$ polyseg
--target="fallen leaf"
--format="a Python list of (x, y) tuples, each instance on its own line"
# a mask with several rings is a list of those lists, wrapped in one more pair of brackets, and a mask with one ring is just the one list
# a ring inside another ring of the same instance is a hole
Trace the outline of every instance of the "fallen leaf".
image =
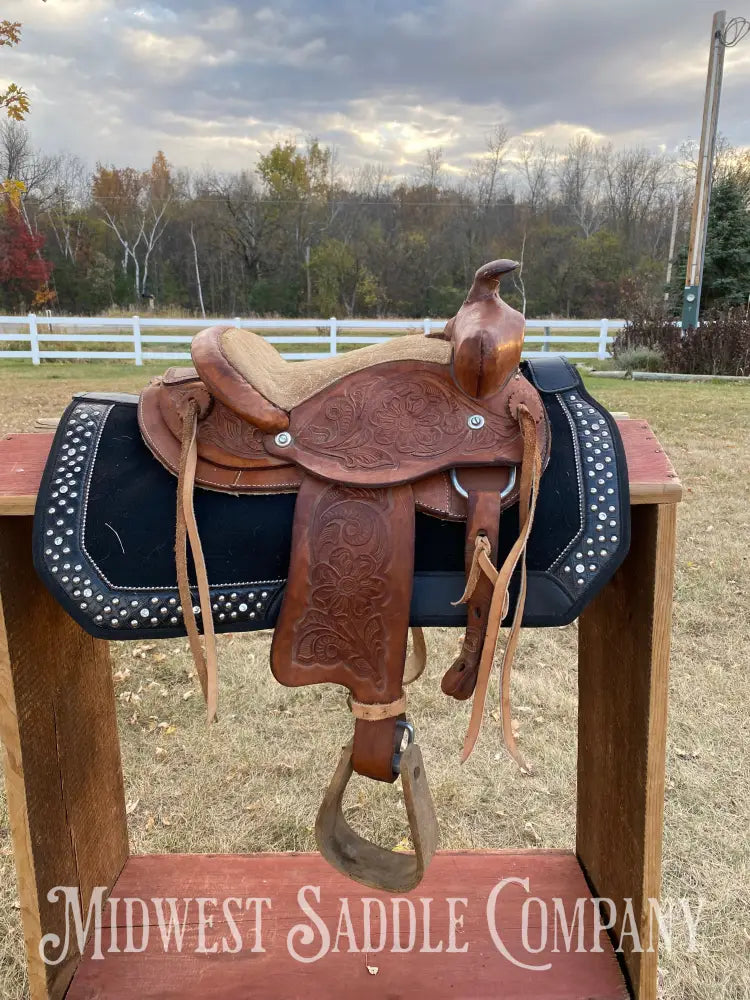
[(527, 822), (524, 827), (524, 833), (527, 839), (535, 844), (541, 843), (541, 838), (531, 822)]
[(403, 837), (396, 845), (393, 849), (394, 852), (399, 853), (403, 853), (411, 851), (412, 847), (410, 839), (407, 837)]
[(157, 746), (155, 749), (155, 753), (156, 757), (161, 757), (166, 756), (167, 752), (163, 747)]
[(137, 809), (140, 802), (140, 798), (133, 800), (126, 803), (126, 815), (132, 815)]
[(183, 693), (182, 698), (183, 701), (186, 701), (193, 697), (194, 693), (194, 689), (189, 689)]

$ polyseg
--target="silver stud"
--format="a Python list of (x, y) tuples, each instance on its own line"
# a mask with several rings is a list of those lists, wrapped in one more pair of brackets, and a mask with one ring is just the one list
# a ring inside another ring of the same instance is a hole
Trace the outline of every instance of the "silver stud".
[(564, 572), (569, 573), (571, 572), (571, 570), (570, 566), (565, 566), (564, 568)]
[(278, 447), (286, 447), (292, 444), (293, 440), (292, 436), (288, 431), (283, 431), (275, 435), (274, 441)]
[(241, 602), (238, 607), (240, 612), (245, 612), (248, 610), (248, 606), (245, 602)]
[(579, 563), (575, 565), (575, 569), (576, 573), (583, 573), (585, 568), (583, 564)]
[(618, 540), (618, 536), (614, 535), (612, 535), (610, 539), (612, 541), (610, 542), (616, 543)]
[(608, 555), (607, 550), (602, 549), (601, 551), (600, 549), (600, 555), (601, 557), (605, 557)]
[(589, 566), (589, 570), (593, 572), (597, 569), (595, 568), (597, 568), (595, 564), (590, 564)]
[(139, 613), (142, 618), (145, 618), (149, 617), (149, 612), (147, 608), (142, 608)]
[(262, 591), (261, 594), (261, 598), (266, 599), (268, 596), (268, 592), (266, 591)]
[(482, 428), (485, 424), (485, 418), (480, 414), (471, 414), (468, 418), (467, 423), (469, 428), (473, 430), (477, 430)]

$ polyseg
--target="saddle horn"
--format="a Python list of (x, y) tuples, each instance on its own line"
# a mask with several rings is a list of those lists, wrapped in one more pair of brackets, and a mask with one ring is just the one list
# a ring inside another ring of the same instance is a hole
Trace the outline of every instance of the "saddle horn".
[(506, 259), (498, 259), (485, 264), (477, 270), (470, 290), (460, 310), (447, 325), (441, 337), (453, 343), (453, 377), (457, 384), (466, 394), (476, 398), (485, 398), (500, 390), (516, 370), (520, 362), (525, 324), (523, 315), (509, 306), (499, 297), (498, 290), (501, 277), (519, 267), (519, 263)]

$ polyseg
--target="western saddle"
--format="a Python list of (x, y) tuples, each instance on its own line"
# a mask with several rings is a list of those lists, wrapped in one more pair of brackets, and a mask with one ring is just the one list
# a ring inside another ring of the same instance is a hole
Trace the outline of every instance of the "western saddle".
[[(510, 724), (510, 669), (519, 636), (526, 591), (525, 550), (533, 522), (538, 487), (550, 450), (549, 420), (536, 390), (519, 372), (525, 319), (498, 297), (499, 278), (518, 265), (499, 259), (480, 267), (463, 306), (440, 334), (406, 336), (318, 361), (288, 363), (261, 337), (242, 329), (215, 326), (197, 335), (191, 348), (195, 369), (171, 369), (144, 390), (138, 407), (142, 437), (158, 460), (178, 477), (176, 565), (185, 625), (211, 720), (217, 712), (217, 663), (209, 587), (193, 505), (194, 487), (233, 493), (297, 492), (288, 579), (271, 649), (271, 668), (277, 680), (288, 687), (333, 681), (349, 689), (355, 734), (343, 752), (317, 817), (316, 836), (320, 851), (336, 868), (362, 883), (396, 893), (416, 887), (437, 846), (438, 830), (421, 754), (406, 716), (406, 687), (422, 673), (426, 653), (421, 629), (412, 629), (412, 651), (406, 655), (414, 559), (415, 508), (442, 519), (466, 520), (466, 588), (456, 599), (467, 604), (467, 625), (461, 653), (441, 680), (444, 693), (458, 699), (474, 698), (461, 760), (469, 757), (479, 733), (500, 626), (510, 611), (509, 588), (515, 575), (519, 589), (502, 658), (501, 689), (503, 735), (510, 753), (524, 767)], [(415, 855), (388, 851), (357, 835), (342, 815), (342, 796), (353, 771), (387, 783), (401, 776)], [(519, 534), (502, 566), (496, 565), (501, 511), (519, 505)], [(189, 551), (200, 601), (192, 606)]]

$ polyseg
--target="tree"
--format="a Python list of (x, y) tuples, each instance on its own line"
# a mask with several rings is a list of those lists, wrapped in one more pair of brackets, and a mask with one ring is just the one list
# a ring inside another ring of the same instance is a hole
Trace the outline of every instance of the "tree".
[[(0, 95), (0, 108), (5, 110), (8, 118), (17, 121), (22, 121), (31, 107), (27, 93), (12, 82)], [(21, 23), (4, 20), (0, 20), (0, 46), (14, 47), (20, 43), (21, 37)]]
[[(750, 296), (750, 176), (744, 164), (736, 171), (727, 171), (719, 175), (713, 186), (708, 220), (701, 299), (701, 307), (703, 311), (724, 309), (746, 305)], [(687, 261), (687, 248), (685, 244), (677, 255), (671, 291), (671, 299), (676, 312), (680, 309)]]
[(92, 192), (94, 202), (122, 248), (122, 270), (127, 273), (130, 261), (133, 265), (133, 276), (136, 301), (149, 294), (149, 269), (154, 251), (165, 231), (168, 221), (167, 211), (174, 197), (174, 186), (170, 167), (163, 152), (158, 151), (149, 171), (140, 172), (132, 168), (106, 168), (99, 163), (93, 179)]
[(54, 295), (47, 288), (52, 266), (42, 258), (41, 251), (44, 241), (43, 236), (30, 232), (23, 219), (20, 207), (21, 197), (21, 187), (17, 182), (5, 181), (0, 191), (0, 282), (7, 305), (11, 308), (27, 309), (29, 305), (39, 306), (47, 303)]

